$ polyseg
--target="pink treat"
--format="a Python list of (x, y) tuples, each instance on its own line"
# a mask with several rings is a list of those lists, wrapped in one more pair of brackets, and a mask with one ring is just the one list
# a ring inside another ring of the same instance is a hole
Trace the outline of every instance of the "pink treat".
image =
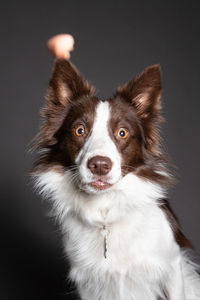
[(49, 39), (47, 43), (47, 47), (50, 52), (58, 58), (70, 59), (70, 52), (73, 51), (74, 47), (74, 38), (69, 34), (59, 34)]

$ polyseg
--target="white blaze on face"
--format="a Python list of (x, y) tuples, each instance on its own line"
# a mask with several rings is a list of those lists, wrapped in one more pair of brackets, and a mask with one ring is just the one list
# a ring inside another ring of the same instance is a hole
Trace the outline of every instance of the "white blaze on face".
[(76, 159), (76, 163), (79, 167), (79, 170), (82, 183), (87, 183), (91, 182), (94, 178), (94, 176), (91, 172), (87, 166), (88, 160), (97, 155), (108, 157), (112, 162), (112, 167), (111, 171), (107, 174), (106, 179), (107, 183), (113, 184), (117, 182), (121, 177), (121, 157), (119, 153), (115, 144), (111, 138), (109, 134), (108, 125), (109, 127), (110, 113), (110, 108), (108, 102), (100, 102), (97, 106), (96, 111), (96, 115), (95, 117), (91, 135), (84, 145), (82, 149), (78, 155)]

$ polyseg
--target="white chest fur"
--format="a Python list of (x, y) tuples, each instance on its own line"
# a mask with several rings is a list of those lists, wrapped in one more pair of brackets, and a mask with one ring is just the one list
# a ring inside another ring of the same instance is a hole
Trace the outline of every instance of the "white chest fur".
[(69, 215), (66, 221), (66, 226), (67, 230), (64, 243), (66, 246), (66, 251), (70, 259), (72, 265), (71, 278), (77, 282), (83, 299), (95, 299), (126, 300), (130, 299), (145, 300), (155, 299), (158, 295), (162, 296), (162, 285), (165, 281), (173, 262), (179, 254), (178, 248), (174, 241), (171, 230), (162, 212), (159, 208), (154, 207), (147, 210), (146, 213), (137, 211), (130, 212), (125, 218), (115, 224), (107, 225), (107, 245), (106, 259), (105, 255), (104, 235), (102, 235), (102, 227), (86, 225), (80, 220), (73, 215)]
[[(170, 300), (180, 300), (189, 299), (184, 296), (182, 276), (180, 272), (181, 255), (180, 250), (174, 239), (172, 231), (164, 213), (159, 207), (158, 202), (163, 196), (163, 190), (149, 182), (141, 180), (132, 174), (125, 176), (115, 188), (108, 193), (103, 193), (99, 195), (88, 195), (78, 192), (70, 182), (70, 172), (66, 172), (64, 176), (55, 172), (51, 171), (39, 175), (36, 179), (41, 192), (51, 199), (62, 226), (64, 235), (64, 246), (71, 263), (71, 278), (77, 283), (82, 300), (148, 300), (167, 299), (162, 293), (166, 286), (170, 294)], [(186, 276), (193, 279), (185, 280), (189, 295), (194, 291), (194, 285), (199, 287), (199, 281), (194, 283), (194, 272), (189, 270), (188, 263), (185, 267)], [(104, 235), (102, 235), (102, 229), (105, 224), (108, 231), (107, 236), (107, 250), (105, 259), (105, 252)], [(199, 299), (195, 291), (194, 300)]]

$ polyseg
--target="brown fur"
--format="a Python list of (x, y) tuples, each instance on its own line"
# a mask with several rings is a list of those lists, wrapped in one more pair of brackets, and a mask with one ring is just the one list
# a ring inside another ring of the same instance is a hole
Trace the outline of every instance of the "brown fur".
[[(57, 59), (55, 65), (51, 79), (50, 79), (46, 97), (46, 103), (43, 109), (41, 110), (41, 114), (43, 123), (40, 131), (34, 140), (34, 148), (39, 149), (45, 148), (47, 150), (45, 154), (40, 154), (39, 158), (34, 165), (33, 172), (39, 171), (53, 167), (62, 172), (64, 168), (72, 164), (72, 160), (69, 155), (68, 151), (71, 149), (72, 153), (76, 154), (77, 148), (73, 140), (74, 135), (69, 133), (66, 128), (71, 128), (74, 118), (85, 112), (85, 118), (87, 118), (88, 132), (91, 127), (94, 116), (94, 104), (98, 101), (95, 97), (95, 89), (87, 81), (83, 79), (81, 75), (77, 70), (70, 62), (63, 59)], [(67, 144), (67, 137), (70, 142)], [(69, 118), (73, 115), (73, 119)], [(68, 150), (64, 145), (68, 146)]]
[[(117, 119), (124, 123), (125, 119), (129, 125), (131, 124), (131, 134), (128, 140), (128, 146), (119, 150), (124, 153), (123, 158), (124, 158), (122, 166), (125, 173), (132, 171), (134, 171), (136, 175), (156, 182), (162, 184), (167, 185), (173, 182), (171, 175), (164, 176), (164, 173), (168, 173), (165, 168), (166, 166), (166, 159), (161, 150), (161, 140), (159, 132), (160, 124), (163, 120), (160, 112), (161, 108), (161, 94), (162, 90), (161, 79), (161, 71), (159, 65), (155, 65), (150, 67), (128, 83), (118, 89), (112, 100), (111, 98), (112, 112), (112, 118), (113, 122), (111, 128), (115, 125)], [(123, 114), (123, 120), (120, 119)]]
[(156, 154), (160, 152), (160, 144), (159, 125), (163, 119), (160, 113), (161, 107), (161, 94), (162, 90), (161, 77), (161, 70), (159, 65), (154, 65), (144, 70), (143, 72), (128, 83), (121, 87), (117, 89), (116, 95), (124, 99), (127, 99), (132, 102), (133, 106), (134, 106), (141, 121), (145, 134), (146, 140), (145, 140), (147, 148), (151, 151)]
[(56, 132), (61, 126), (68, 112), (71, 103), (84, 96), (91, 96), (91, 97), (95, 95), (95, 91), (94, 87), (90, 85), (87, 81), (83, 79), (79, 72), (76, 69), (69, 61), (62, 59), (57, 59), (54, 66), (53, 74), (48, 87), (46, 98), (46, 103), (44, 107), (41, 111), (41, 115), (43, 122), (42, 128), (41, 129), (35, 140), (36, 142), (36, 148), (41, 148), (57, 144), (57, 140), (55, 137)]

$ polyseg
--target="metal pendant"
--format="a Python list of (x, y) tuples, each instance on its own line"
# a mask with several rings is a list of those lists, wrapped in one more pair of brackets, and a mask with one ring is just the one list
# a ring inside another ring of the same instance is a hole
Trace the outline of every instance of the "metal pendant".
[(106, 225), (104, 225), (101, 231), (101, 232), (103, 236), (103, 242), (104, 246), (103, 244), (104, 253), (104, 257), (106, 260), (107, 256), (107, 243), (108, 231)]

